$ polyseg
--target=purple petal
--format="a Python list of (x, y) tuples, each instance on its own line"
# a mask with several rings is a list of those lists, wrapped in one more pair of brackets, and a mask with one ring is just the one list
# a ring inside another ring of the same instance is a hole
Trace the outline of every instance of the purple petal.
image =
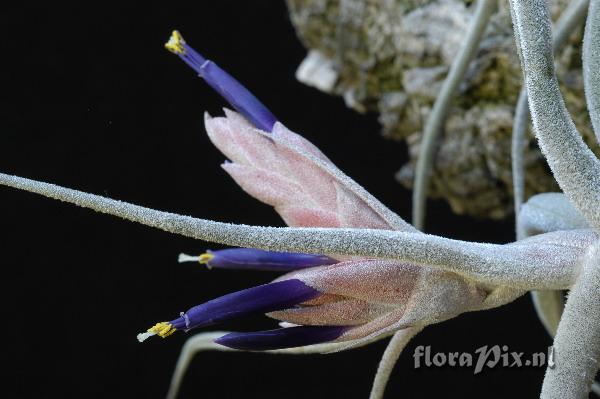
[(248, 90), (234, 78), (212, 61), (207, 60), (203, 57), (186, 43), (178, 32), (175, 31), (166, 47), (177, 55), (193, 69), (216, 91), (235, 109), (250, 121), (253, 125), (262, 130), (267, 132), (271, 132), (277, 120), (275, 116)]
[(215, 340), (215, 343), (232, 348), (242, 350), (271, 350), (303, 346), (317, 344), (335, 340), (345, 332), (350, 327), (338, 326), (298, 326), (264, 331), (245, 333), (229, 333)]
[(213, 256), (206, 263), (210, 268), (235, 269), (243, 269), (288, 272), (301, 269), (338, 263), (338, 261), (324, 255), (315, 255), (299, 253), (286, 253), (246, 248), (232, 248), (223, 250), (211, 251), (207, 251), (209, 256)]
[(319, 296), (320, 292), (310, 287), (297, 279), (291, 279), (263, 285), (228, 294), (192, 308), (170, 323), (177, 330), (187, 330), (212, 324), (255, 313), (265, 313), (288, 308)]
[(212, 88), (218, 92), (235, 109), (250, 121), (253, 125), (262, 130), (267, 132), (271, 132), (277, 120), (275, 116), (248, 90), (234, 78), (212, 61), (207, 61), (201, 68), (200, 74)]

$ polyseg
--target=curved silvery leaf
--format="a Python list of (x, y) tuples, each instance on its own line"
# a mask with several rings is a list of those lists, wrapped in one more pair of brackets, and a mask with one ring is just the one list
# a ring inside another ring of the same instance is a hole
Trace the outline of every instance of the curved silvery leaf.
[(563, 230), (584, 229), (591, 228), (585, 219), (564, 194), (560, 193), (543, 193), (531, 197), (522, 207), (519, 216), (519, 222), (518, 230), (526, 237), (539, 234)]
[(600, 54), (598, 50), (600, 47), (600, 6), (597, 1), (590, 1), (588, 15), (585, 29), (583, 49), (583, 70), (585, 94), (590, 117), (597, 140), (600, 142), (600, 77), (598, 71), (600, 71)]
[(600, 211), (597, 206), (589, 206), (600, 203), (600, 162), (583, 141), (566, 108), (560, 91), (554, 70), (550, 20), (546, 4), (536, 0), (524, 2), (511, 0), (511, 9), (516, 37), (518, 41), (528, 95), (530, 110), (536, 137), (554, 175), (562, 190), (593, 227), (600, 228)]
[[(513, 127), (512, 126), (511, 159), (511, 163), (513, 179), (514, 203), (515, 214), (518, 218), (521, 206), (525, 200), (525, 189), (524, 150), (526, 145), (525, 136), (529, 122), (529, 113), (527, 97), (527, 90), (524, 86), (520, 92), (517, 103), (515, 107)], [(589, 0), (575, 0), (568, 5), (556, 22), (552, 44), (554, 53), (558, 53), (562, 49), (570, 35), (577, 29), (585, 18)]]
[(389, 259), (451, 271), (480, 283), (526, 289), (566, 289), (574, 283), (585, 248), (597, 239), (597, 233), (589, 230), (578, 230), (549, 233), (511, 244), (502, 245), (461, 241), (427, 234), (385, 230), (336, 228), (289, 228), (238, 225), (191, 217), (152, 209), (47, 183), (0, 173), (0, 184), (67, 202), (176, 234), (205, 241), (241, 247), (249, 247), (275, 251), (369, 257)]
[[(522, 206), (517, 221), (517, 235), (522, 238), (555, 231), (590, 228), (581, 214), (576, 210), (563, 193), (544, 193), (532, 197)], [(532, 298), (535, 308), (542, 323), (551, 336), (555, 335), (563, 310), (564, 304), (563, 293), (559, 290), (544, 290), (542, 291), (532, 291)]]
[(593, 382), (600, 365), (600, 301), (600, 247), (597, 243), (588, 253), (582, 266), (583, 272), (569, 294), (563, 315), (559, 324), (553, 346), (555, 359), (555, 366), (547, 368), (541, 394), (541, 398), (583, 398), (588, 396)]
[[(564, 192), (592, 226), (596, 228), (600, 227), (600, 213), (597, 206), (600, 198), (600, 162), (583, 142), (566, 109), (556, 79), (550, 46), (550, 20), (547, 2), (540, 0), (522, 2), (510, 0), (511, 10), (517, 40), (520, 45), (522, 63), (529, 96), (529, 102), (536, 135), (555, 177)], [(598, 283), (599, 268), (597, 244), (582, 264), (582, 272), (569, 298), (555, 338), (558, 360), (563, 362), (561, 367), (548, 368), (542, 391), (542, 398), (586, 397), (600, 362), (600, 326)]]

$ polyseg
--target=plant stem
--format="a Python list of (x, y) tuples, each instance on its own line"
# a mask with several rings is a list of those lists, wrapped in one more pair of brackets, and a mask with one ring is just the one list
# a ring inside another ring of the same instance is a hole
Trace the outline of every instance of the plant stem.
[(426, 197), (433, 161), (434, 149), (453, 96), (462, 80), (469, 64), (475, 53), (487, 26), (488, 19), (496, 8), (497, 0), (479, 0), (465, 40), (453, 62), (439, 94), (435, 101), (433, 108), (427, 120), (423, 134), (415, 174), (413, 193), (412, 216), (412, 223), (419, 231), (424, 229), (426, 206)]

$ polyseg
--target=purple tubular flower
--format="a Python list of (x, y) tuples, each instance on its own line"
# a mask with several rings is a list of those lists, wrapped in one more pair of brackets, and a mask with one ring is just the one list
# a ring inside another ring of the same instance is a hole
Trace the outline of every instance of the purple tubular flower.
[(228, 320), (249, 314), (260, 313), (267, 313), (272, 311), (286, 309), (319, 296), (321, 293), (297, 279), (292, 279), (271, 283), (235, 292), (215, 299), (194, 307), (183, 313), (177, 318), (169, 322), (158, 323), (137, 338), (142, 341), (151, 335), (168, 336), (177, 330), (188, 330)]
[(288, 308), (318, 296), (319, 292), (297, 279), (291, 279), (250, 288), (229, 294), (215, 299), (194, 307), (190, 309), (171, 324), (180, 324), (183, 320), (186, 330), (220, 322), (253, 313), (266, 313), (278, 309)]
[(229, 333), (215, 340), (215, 343), (235, 349), (244, 350), (271, 350), (303, 346), (317, 344), (331, 341), (336, 339), (342, 335), (348, 328), (343, 326), (298, 326), (264, 331), (245, 333)]
[(267, 132), (271, 132), (274, 125), (277, 120), (275, 116), (249, 91), (234, 78), (212, 61), (206, 59), (187, 44), (178, 31), (173, 31), (171, 38), (165, 45), (168, 50), (176, 54), (193, 69), (217, 92), (256, 127)]
[(312, 267), (328, 265), (338, 263), (339, 261), (324, 255), (316, 255), (300, 253), (286, 253), (247, 248), (231, 248), (222, 250), (209, 251), (197, 257), (181, 254), (179, 258), (179, 262), (192, 261), (196, 261), (202, 264), (206, 264), (208, 268), (247, 270), (257, 270), (287, 272)]

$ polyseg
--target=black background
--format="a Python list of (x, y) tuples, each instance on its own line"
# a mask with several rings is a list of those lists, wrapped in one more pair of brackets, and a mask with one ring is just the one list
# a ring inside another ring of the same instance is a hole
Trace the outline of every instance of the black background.
[[(264, 225), (282, 225), (275, 212), (244, 194), (218, 166), (225, 158), (210, 145), (203, 129), (203, 110), (218, 114), (225, 103), (163, 46), (172, 29), (177, 27), (194, 47), (245, 83), (286, 125), (314, 142), (342, 169), (403, 217), (410, 220), (410, 193), (394, 182), (393, 174), (406, 159), (406, 146), (381, 139), (375, 115), (359, 115), (345, 107), (343, 101), (297, 83), (293, 72), (306, 53), (291, 27), (283, 1), (254, 0), (250, 1), (206, 1), (156, 6), (60, 5), (4, 7), (1, 19), (0, 171), (39, 179), (160, 209), (223, 221)], [(178, 252), (195, 253), (218, 246), (176, 236), (4, 187), (0, 192), (3, 331), (9, 336), (2, 341), (3, 397), (163, 397), (185, 335), (137, 343), (136, 334), (182, 310), (219, 295), (269, 281), (275, 274), (206, 270), (194, 264), (176, 264)], [(471, 369), (442, 368), (414, 369), (412, 354), (416, 345), (432, 345), (434, 352), (473, 351), (484, 345), (508, 345), (513, 351), (543, 352), (551, 342), (535, 317), (528, 296), (500, 309), (470, 314), (427, 328), (406, 350), (393, 374), (386, 397), (537, 397), (544, 370), (495, 368), (474, 376)], [(365, 348), (326, 356), (293, 357), (211, 352), (198, 355), (187, 373), (180, 397), (298, 397), (366, 398), (385, 341)], [(512, 241), (513, 222), (493, 223), (454, 216), (444, 202), (429, 202), (427, 231), (459, 239), (498, 242)], [(244, 331), (274, 326), (266, 317), (227, 324), (225, 328)]]

